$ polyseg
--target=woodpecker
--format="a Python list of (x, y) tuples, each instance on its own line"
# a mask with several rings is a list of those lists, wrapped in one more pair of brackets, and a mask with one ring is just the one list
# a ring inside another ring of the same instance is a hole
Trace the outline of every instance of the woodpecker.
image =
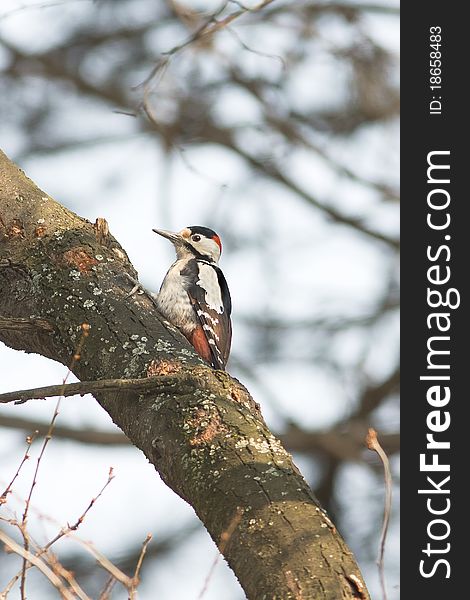
[(220, 238), (212, 229), (200, 226), (189, 226), (177, 233), (155, 229), (153, 231), (171, 241), (175, 248), (177, 259), (168, 270), (156, 299), (157, 306), (164, 317), (184, 334), (199, 355), (215, 369), (224, 370), (230, 353), (232, 330), (230, 317), (231, 313), (231, 299), (227, 283), (218, 263), (222, 249)]

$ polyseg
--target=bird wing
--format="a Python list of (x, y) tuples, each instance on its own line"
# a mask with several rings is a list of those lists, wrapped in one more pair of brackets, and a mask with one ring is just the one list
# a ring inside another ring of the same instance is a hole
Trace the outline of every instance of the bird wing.
[(188, 295), (209, 347), (213, 368), (224, 370), (229, 356), (231, 343), (232, 332), (230, 315), (231, 311), (231, 298), (225, 278), (222, 272), (217, 266), (205, 261), (195, 260), (196, 265), (190, 265), (197, 268), (197, 277), (192, 277), (192, 283), (187, 290)]

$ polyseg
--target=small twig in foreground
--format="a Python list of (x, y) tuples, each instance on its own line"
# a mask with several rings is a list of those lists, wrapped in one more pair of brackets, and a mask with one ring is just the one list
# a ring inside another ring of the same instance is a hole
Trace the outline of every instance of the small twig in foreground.
[(81, 515), (73, 525), (69, 525), (61, 530), (57, 535), (44, 546), (44, 551), (46, 551), (57, 541), (61, 538), (67, 535), (72, 531), (76, 531), (83, 521), (87, 514), (96, 502), (101, 496), (105, 490), (114, 478), (113, 469), (114, 468), (110, 467), (108, 475), (108, 479), (99, 492), (95, 497), (91, 499), (90, 503)]
[(19, 474), (22, 467), (26, 461), (30, 458), (29, 451), (34, 440), (38, 432), (36, 430), (31, 436), (27, 436), (26, 440), (27, 446), (25, 453), (21, 462), (15, 474), (10, 482), (0, 497), (0, 505), (7, 503), (7, 497), (10, 492), (13, 485)]
[(197, 599), (197, 600), (201, 600), (206, 592), (209, 584), (219, 560), (221, 554), (223, 554), (227, 545), (239, 524), (243, 515), (243, 508), (238, 507), (233, 517), (226, 530), (221, 535), (218, 547), (219, 551), (216, 556), (212, 564), (201, 591)]
[(110, 576), (107, 581), (103, 590), (100, 594), (98, 598), (98, 600), (109, 600), (112, 590), (116, 582), (116, 580), (114, 577)]
[(10, 550), (23, 557), (24, 561), (32, 563), (35, 566), (47, 577), (52, 584), (61, 594), (64, 599), (69, 600), (75, 600), (73, 594), (65, 588), (61, 580), (42, 560), (23, 548), (1, 530), (0, 531), (0, 539)]
[(75, 535), (71, 534), (74, 540), (80, 544), (96, 559), (100, 566), (106, 570), (112, 576), (129, 590), (132, 589), (133, 580), (124, 573), (117, 567), (105, 556), (97, 550), (91, 542), (86, 541)]
[(79, 600), (92, 600), (84, 591), (80, 586), (76, 580), (72, 572), (68, 570), (61, 564), (57, 558), (52, 552), (48, 552), (45, 556), (49, 563), (54, 573), (65, 580), (69, 584), (70, 588)]
[[(70, 365), (62, 383), (62, 389), (53, 414), (47, 434), (44, 439), (42, 447), (38, 457), (32, 483), (30, 489), (29, 494), (26, 500), (20, 528), (24, 541), (24, 551), (29, 552), (29, 535), (27, 529), (27, 520), (29, 508), (33, 492), (37, 482), (37, 478), (41, 461), (47, 446), (52, 436), (55, 422), (59, 412), (60, 403), (67, 380), (76, 362), (80, 359), (82, 349), (86, 339), (89, 335), (90, 325), (86, 323), (81, 324), (82, 333), (72, 358)], [(26, 599), (25, 589), (26, 573), (28, 561), (24, 558), (23, 562), (20, 587), (21, 596), (22, 600)]]
[(384, 554), (386, 538), (388, 529), (391, 511), (392, 491), (392, 480), (390, 467), (388, 458), (381, 446), (378, 440), (376, 431), (370, 427), (366, 439), (366, 444), (369, 449), (376, 452), (382, 461), (384, 468), (385, 490), (384, 516), (377, 562), (383, 597), (384, 600), (387, 600), (384, 570)]
[[(45, 555), (43, 559), (47, 561), (55, 574), (67, 581), (71, 589), (77, 596), (81, 600), (91, 600), (81, 588), (75, 579), (72, 572), (65, 569), (50, 550), (51, 546), (63, 537), (78, 529), (81, 524), (90, 510), (103, 493), (114, 477), (113, 469), (109, 468), (108, 479), (99, 492), (89, 503), (87, 507), (74, 524), (66, 527), (62, 527), (58, 534), (44, 546), (38, 549), (35, 555), (38, 559), (43, 555)], [(5, 600), (9, 592), (15, 583), (22, 575), (22, 569), (18, 574), (13, 577), (2, 593), (0, 593), (0, 600)], [(10, 524), (18, 526), (21, 532), (22, 526), (15, 521), (9, 521)], [(28, 569), (33, 566), (30, 562), (25, 568)], [(102, 597), (104, 598), (99, 600), (103, 600), (107, 597)]]
[(152, 538), (152, 534), (148, 534), (146, 538), (143, 543), (142, 548), (136, 567), (132, 581), (132, 587), (129, 591), (129, 600), (134, 600), (136, 597), (136, 589), (140, 582), (139, 576), (143, 561), (148, 545)]

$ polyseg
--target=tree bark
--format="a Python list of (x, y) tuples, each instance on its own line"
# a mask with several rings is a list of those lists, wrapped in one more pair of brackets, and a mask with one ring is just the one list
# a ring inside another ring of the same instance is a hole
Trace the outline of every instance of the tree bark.
[(280, 442), (270, 433), (255, 402), (242, 384), (225, 373), (206, 366), (179, 332), (163, 320), (147, 294), (126, 297), (132, 286), (126, 275), (137, 276), (123, 249), (111, 235), (71, 212), (44, 193), (0, 152), (0, 318), (0, 339), (12, 348), (40, 354), (69, 366), (80, 338), (82, 322), (90, 324), (89, 334), (72, 371), (82, 380), (164, 376), (165, 385), (151, 392), (128, 390), (96, 393), (96, 399), (136, 447), (140, 448), (170, 488), (190, 503), (231, 566), (250, 600), (272, 599), (335, 600), (370, 597), (353, 556)]

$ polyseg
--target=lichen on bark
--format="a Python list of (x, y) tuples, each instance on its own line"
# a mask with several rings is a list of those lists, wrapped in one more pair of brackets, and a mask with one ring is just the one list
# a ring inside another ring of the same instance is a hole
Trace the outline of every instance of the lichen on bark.
[(335, 600), (369, 597), (357, 564), (337, 530), (318, 503), (290, 456), (266, 425), (259, 408), (243, 385), (226, 373), (212, 370), (199, 358), (181, 333), (164, 321), (148, 294), (127, 295), (137, 274), (123, 249), (110, 234), (103, 234), (103, 221), (96, 227), (65, 208), (41, 191), (0, 151), (0, 317), (41, 319), (51, 324), (51, 330), (38, 328), (36, 333), (1, 328), (0, 339), (12, 348), (35, 352), (68, 365), (79, 338), (82, 322), (90, 325), (89, 335), (73, 371), (81, 380), (159, 376), (171, 377), (171, 384), (163, 390), (145, 394), (128, 391), (96, 394), (96, 399), (157, 470), (161, 477), (176, 493), (190, 503), (231, 566), (250, 600), (272, 599)]

